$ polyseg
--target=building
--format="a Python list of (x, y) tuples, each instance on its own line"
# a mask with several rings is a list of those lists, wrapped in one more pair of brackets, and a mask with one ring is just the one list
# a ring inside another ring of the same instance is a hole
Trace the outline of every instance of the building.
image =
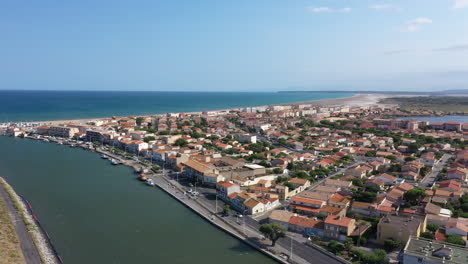
[(426, 239), (414, 237), (411, 237), (404, 248), (403, 259), (403, 264), (466, 264), (468, 261), (468, 248), (456, 245), (444, 243), (438, 243), (434, 241)]
[(385, 240), (392, 239), (400, 241), (403, 243), (407, 242), (411, 236), (419, 237), (420, 233), (425, 232), (426, 224), (426, 218), (418, 215), (408, 216), (399, 215), (396, 213), (387, 215), (381, 219), (377, 227), (377, 237), (378, 243), (383, 245)]
[(355, 228), (355, 219), (350, 218), (342, 216), (330, 215), (324, 220), (324, 233), (326, 237), (337, 240), (342, 241), (346, 240), (347, 237), (351, 235)]
[(79, 130), (78, 128), (62, 126), (51, 126), (48, 130), (48, 135), (53, 136), (69, 138), (73, 137), (75, 134), (79, 132)]

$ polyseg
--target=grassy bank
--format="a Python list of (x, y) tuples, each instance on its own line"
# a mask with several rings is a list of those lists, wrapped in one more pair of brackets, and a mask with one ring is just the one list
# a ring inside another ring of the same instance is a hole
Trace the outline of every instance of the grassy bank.
[(381, 103), (390, 104), (395, 104), (399, 105), (400, 109), (408, 111), (432, 111), (450, 113), (461, 113), (468, 114), (468, 96), (463, 97), (447, 96), (422, 96), (418, 97), (393, 97), (384, 99)]
[(16, 264), (25, 263), (25, 262), (20, 245), (20, 242), (15, 229), (13, 222), (9, 215), (6, 207), (5, 202), (1, 196), (0, 199), (0, 264)]

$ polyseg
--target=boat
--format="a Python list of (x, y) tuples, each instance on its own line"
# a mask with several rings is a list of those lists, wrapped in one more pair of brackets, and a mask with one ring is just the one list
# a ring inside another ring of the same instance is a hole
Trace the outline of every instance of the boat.
[(150, 186), (154, 186), (155, 185), (153, 181), (151, 179), (147, 179), (146, 182), (146, 184)]
[(149, 179), (148, 178), (145, 174), (141, 174), (140, 173), (139, 178), (141, 181), (145, 181)]
[(110, 158), (106, 155), (104, 154), (100, 156), (102, 157), (100, 158), (104, 159), (108, 159)]
[(113, 159), (112, 159), (111, 160), (112, 165), (117, 165), (121, 163), (117, 160)]

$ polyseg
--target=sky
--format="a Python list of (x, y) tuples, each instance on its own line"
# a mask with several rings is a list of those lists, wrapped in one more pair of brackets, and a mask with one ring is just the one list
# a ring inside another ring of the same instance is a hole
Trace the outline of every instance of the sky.
[(52, 0), (31, 1), (23, 0), (2, 0), (0, 4), (0, 90), (147, 90), (170, 91), (267, 91), (290, 90), (372, 90), (423, 91), (453, 89), (468, 89), (468, 0), (213, 0), (126, 0), (84, 0), (74, 1)]

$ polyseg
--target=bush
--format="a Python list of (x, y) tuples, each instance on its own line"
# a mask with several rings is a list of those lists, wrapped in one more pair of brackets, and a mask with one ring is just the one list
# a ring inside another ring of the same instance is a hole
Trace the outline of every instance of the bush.
[(459, 235), (453, 234), (448, 234), (446, 240), (444, 241), (448, 243), (455, 244), (465, 246), (465, 240)]
[(436, 224), (427, 224), (426, 228), (430, 231), (435, 232), (438, 230), (439, 226)]
[(429, 239), (434, 239), (435, 237), (435, 235), (433, 233), (429, 232), (424, 232), (420, 234), (421, 237)]
[(327, 247), (329, 251), (335, 254), (336, 254), (344, 250), (344, 245), (334, 240), (331, 240), (328, 245)]

